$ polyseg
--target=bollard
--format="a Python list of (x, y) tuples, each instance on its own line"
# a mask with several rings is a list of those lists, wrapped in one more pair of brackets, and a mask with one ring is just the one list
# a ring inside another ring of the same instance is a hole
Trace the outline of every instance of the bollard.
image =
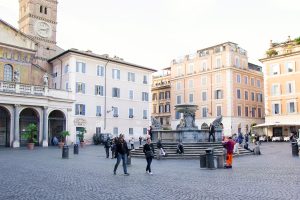
[(206, 154), (200, 154), (200, 168), (206, 168)]
[(68, 159), (69, 157), (69, 147), (65, 144), (62, 149), (62, 158), (64, 159)]
[(225, 160), (224, 159), (224, 155), (222, 154), (218, 154), (217, 156), (216, 154), (216, 158), (217, 164), (215, 166), (218, 168), (224, 168), (224, 164)]
[(293, 142), (291, 143), (292, 147), (292, 155), (295, 156), (299, 156), (299, 148), (297, 142)]
[(206, 151), (206, 164), (208, 169), (215, 169), (214, 161), (213, 150), (214, 149), (208, 149), (204, 150)]
[(131, 165), (131, 149), (129, 149), (127, 157), (127, 165)]
[(74, 154), (79, 154), (79, 148), (78, 144), (74, 144)]

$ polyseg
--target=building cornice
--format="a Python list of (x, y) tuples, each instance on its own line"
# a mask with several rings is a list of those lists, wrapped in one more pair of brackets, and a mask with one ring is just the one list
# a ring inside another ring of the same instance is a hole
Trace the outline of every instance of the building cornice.
[(296, 51), (298, 52), (293, 52), (279, 55), (273, 56), (272, 57), (259, 59), (260, 62), (263, 62), (270, 61), (283, 58), (288, 57), (294, 56), (296, 55), (300, 55), (300, 51)]

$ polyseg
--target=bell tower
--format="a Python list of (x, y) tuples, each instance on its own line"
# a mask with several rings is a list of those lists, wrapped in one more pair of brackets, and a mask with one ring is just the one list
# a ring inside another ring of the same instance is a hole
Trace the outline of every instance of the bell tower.
[(38, 49), (36, 57), (37, 64), (41, 67), (48, 71), (49, 71), (48, 66), (47, 60), (55, 55), (57, 47), (56, 44), (56, 38), (57, 16), (57, 7), (58, 3), (57, 0), (19, 0), (19, 27), (20, 31), (33, 38), (37, 41)]

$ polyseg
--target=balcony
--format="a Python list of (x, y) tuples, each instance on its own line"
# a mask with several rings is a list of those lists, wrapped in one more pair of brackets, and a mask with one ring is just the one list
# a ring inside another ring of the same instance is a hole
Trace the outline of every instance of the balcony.
[(59, 98), (70, 99), (74, 99), (71, 92), (65, 91), (64, 90), (50, 89), (46, 86), (31, 85), (13, 82), (8, 82), (0, 81), (0, 92), (18, 94), (28, 95), (37, 96), (49, 96)]

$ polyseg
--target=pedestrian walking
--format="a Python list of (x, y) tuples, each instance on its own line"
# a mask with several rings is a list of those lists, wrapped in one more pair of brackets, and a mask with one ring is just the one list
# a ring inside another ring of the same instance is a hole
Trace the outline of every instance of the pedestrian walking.
[(140, 135), (139, 139), (140, 147), (142, 144), (142, 137)]
[(143, 151), (145, 155), (147, 163), (146, 169), (146, 173), (150, 174), (151, 175), (153, 174), (151, 170), (151, 166), (152, 160), (154, 156), (154, 148), (150, 138), (147, 138), (146, 143), (143, 147)]
[(120, 134), (119, 139), (116, 144), (116, 147), (117, 161), (114, 167), (114, 175), (116, 175), (116, 172), (119, 164), (122, 159), (124, 175), (127, 176), (130, 174), (127, 171), (127, 162), (128, 148), (127, 144), (124, 138), (124, 135)]
[(111, 146), (111, 143), (110, 138), (107, 138), (107, 142), (106, 140), (104, 147), (106, 151), (106, 158), (109, 158), (109, 150)]
[(226, 160), (226, 164), (225, 168), (232, 168), (233, 154), (233, 150), (235, 142), (233, 141), (231, 135), (228, 139), (228, 141), (223, 143), (223, 144), (227, 151)]
[(132, 137), (130, 141), (131, 147), (131, 149), (134, 149), (134, 137)]

